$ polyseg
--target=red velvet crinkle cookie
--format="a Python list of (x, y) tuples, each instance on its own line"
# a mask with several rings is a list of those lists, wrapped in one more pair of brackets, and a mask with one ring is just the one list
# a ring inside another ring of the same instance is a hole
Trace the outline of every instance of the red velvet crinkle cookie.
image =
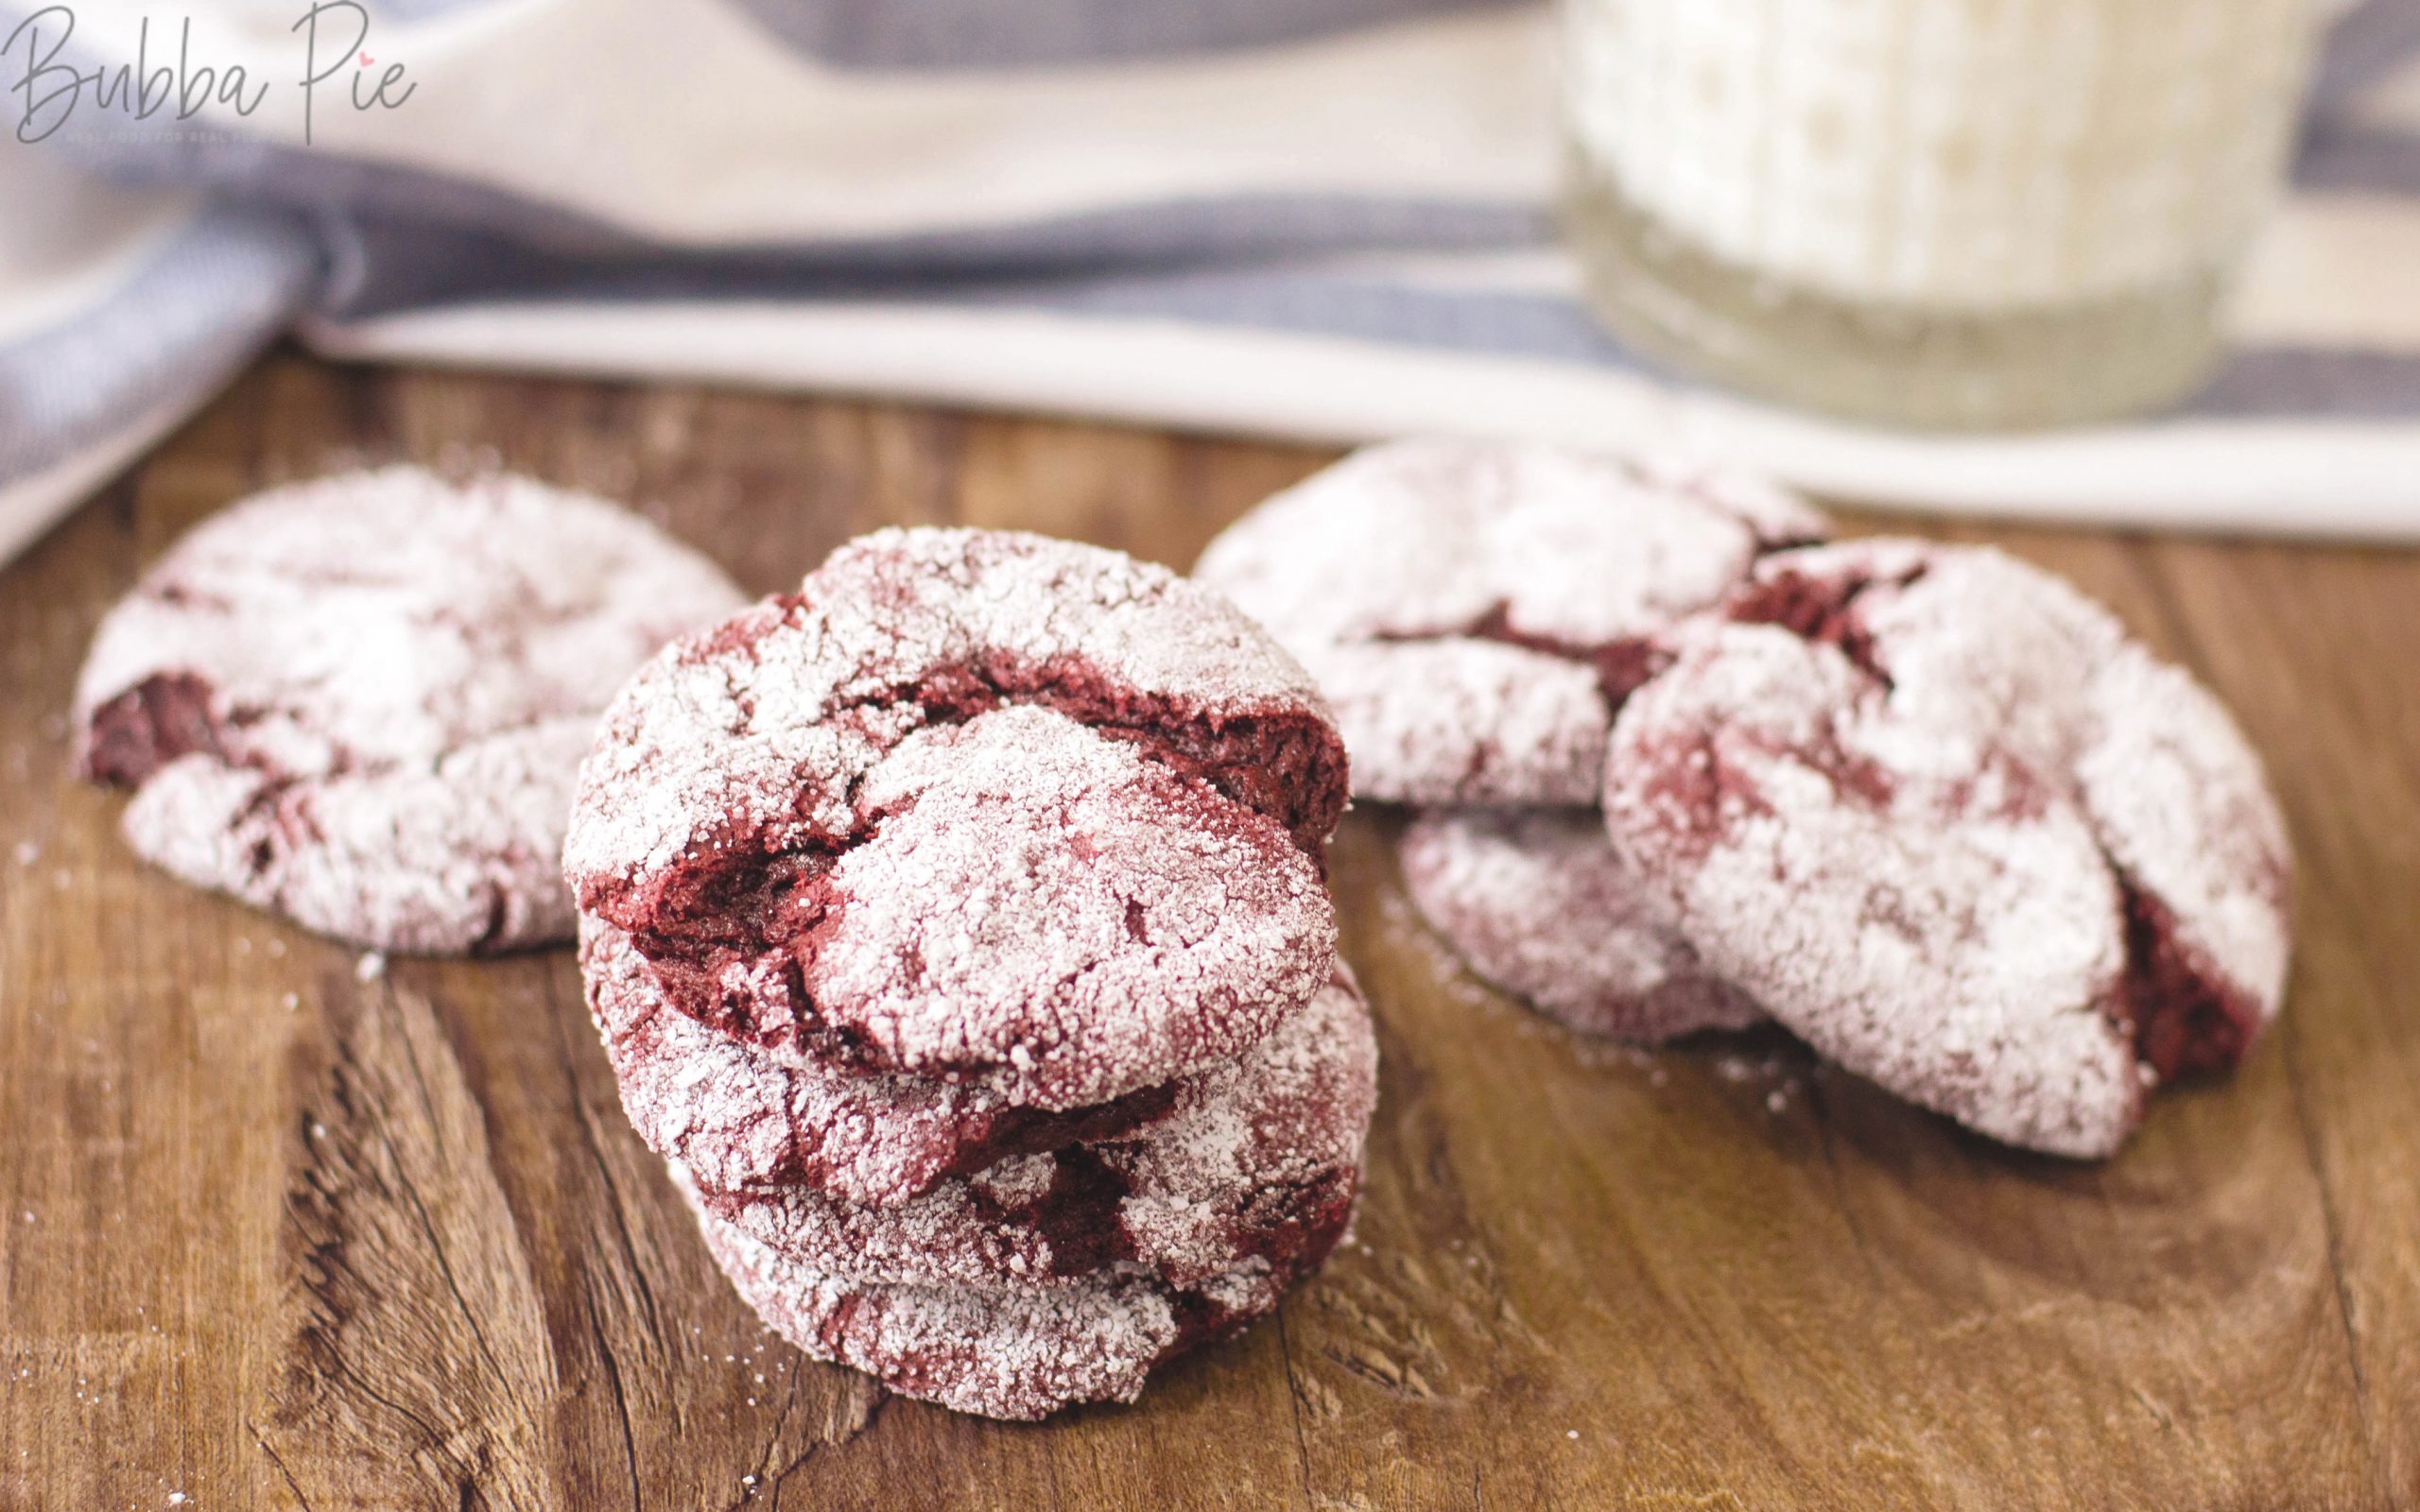
[(1369, 1016), (1349, 978), (1340, 976), (1264, 1040), (1238, 1057), (1180, 1085), (1166, 1117), (1115, 1139), (1009, 1159), (891, 1209), (860, 1208), (805, 1188), (702, 1197), (707, 1208), (781, 1253), (830, 1277), (859, 1282), (1014, 1288), (1056, 1284), (1113, 1268), (1147, 1274), (1177, 1288), (1202, 1285), (1256, 1261), (1288, 1269), (1342, 1221), (1357, 1194), (1364, 1138), (1376, 1097), (1376, 1049)]
[(1594, 809), (1423, 810), (1406, 829), (1398, 849), (1408, 893), (1431, 926), (1475, 972), (1582, 1033), (1651, 1043), (1696, 1032), (1743, 1028), (1765, 1018), (1753, 1001), (1708, 971), (1688, 943), (1666, 921), (1662, 898), (1623, 865)]
[(360, 945), (407, 952), (485, 953), (569, 937), (574, 911), (557, 864), (575, 774), (598, 715), (622, 680), (674, 635), (731, 612), (742, 596), (712, 564), (634, 516), (601, 501), (500, 475), (460, 486), (400, 466), (279, 489), (226, 509), (180, 539), (101, 623), (75, 697), (79, 765), (92, 780), (136, 788), (122, 827), (135, 851), (179, 876)]
[(600, 1027), (629, 1119), (652, 1149), (682, 1163), (710, 1192), (732, 1194), (798, 1186), (867, 1208), (897, 1208), (953, 1177), (967, 1176), (1007, 1159), (1122, 1135), (1167, 1113), (1176, 1101), (1176, 1082), (1142, 1089), (1106, 1104), (1062, 1112), (1014, 1106), (988, 1088), (894, 1074), (870, 1074), (779, 1056), (724, 1036), (675, 1010), (626, 934), (592, 918), (581, 922), (581, 961), (589, 1005)]
[(1864, 541), (1772, 558), (1727, 609), (1728, 619), (1680, 634), (1677, 661), (1632, 696), (1616, 723), (1607, 769), (1606, 821), (1624, 856), (1665, 890), (1679, 925), (1707, 962), (1827, 1057), (1899, 1093), (2007, 1142), (2064, 1155), (2107, 1155), (2137, 1124), (2147, 1091), (2170, 1076), (2232, 1065), (2281, 1005), (2288, 954), (2286, 833), (2256, 757), (2222, 709), (2183, 672), (2156, 662), (2104, 610), (2059, 581), (1993, 551)]
[(1310, 679), (1268, 636), (1214, 592), (1114, 552), (1017, 533), (886, 530), (843, 546), (801, 587), (669, 648), (622, 690), (582, 770), (564, 860), (583, 909), (630, 933), (676, 1007), (712, 1027), (786, 1055), (859, 1069), (978, 1083), (1011, 1104), (1060, 1110), (1103, 1103), (1231, 1057), (1267, 1034), (1325, 984), (1335, 936), (1319, 851), (1347, 797), (1343, 746)]
[(1826, 522), (1792, 497), (1764, 483), (1671, 463), (1513, 443), (1420, 439), (1368, 448), (1266, 502), (1216, 539), (1197, 562), (1195, 576), (1225, 592), (1305, 662), (1333, 704), (1352, 754), (1355, 793), (1369, 799), (1439, 805), (1590, 805), (1596, 801), (1611, 710), (1652, 668), (1652, 638), (1677, 617), (1712, 605), (1738, 583), (1761, 553), (1824, 537)]
[(1182, 1290), (1138, 1275), (1104, 1274), (1048, 1288), (1011, 1291), (873, 1284), (834, 1279), (776, 1251), (708, 1211), (699, 1216), (709, 1249), (742, 1297), (767, 1322), (804, 1353), (873, 1374), (891, 1390), (966, 1413), (1031, 1421), (1080, 1401), (1133, 1401), (1153, 1367), (1178, 1354), (1232, 1334), (1276, 1307), (1288, 1285), (1321, 1261), (1343, 1233), (1345, 1219), (1314, 1240), (1295, 1266), (1279, 1268), (1261, 1263)]

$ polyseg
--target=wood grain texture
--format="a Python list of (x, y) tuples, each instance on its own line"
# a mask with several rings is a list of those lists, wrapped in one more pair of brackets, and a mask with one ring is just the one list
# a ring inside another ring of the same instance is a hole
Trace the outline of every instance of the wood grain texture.
[(960, 521), (1075, 535), (1183, 566), (1219, 525), (1321, 455), (1097, 427), (683, 389), (344, 371), (281, 354), (0, 578), (0, 1509), (308, 1507), (1712, 1507), (2420, 1508), (2420, 557), (1967, 529), (2074, 576), (2231, 700), (2272, 762), (2301, 851), (2298, 958), (2289, 1014), (2236, 1077), (2166, 1099), (2119, 1160), (2085, 1167), (2005, 1153), (1824, 1068), (1777, 1034), (1645, 1055), (1582, 1042), (1476, 985), (1430, 940), (1404, 901), (1383, 811), (1349, 819), (1335, 868), (1347, 946), (1382, 1020), (1384, 1087), (1358, 1241), (1260, 1328), (1165, 1372), (1140, 1403), (1018, 1428), (949, 1416), (801, 1357), (762, 1332), (716, 1274), (661, 1169), (624, 1124), (565, 951), (482, 965), (399, 960), (366, 979), (354, 954), (141, 868), (113, 837), (117, 802), (69, 779), (61, 713), (97, 613), (177, 532), (244, 490), (366, 458), (508, 466), (637, 500), (760, 592), (789, 583), (845, 536), (888, 521)]

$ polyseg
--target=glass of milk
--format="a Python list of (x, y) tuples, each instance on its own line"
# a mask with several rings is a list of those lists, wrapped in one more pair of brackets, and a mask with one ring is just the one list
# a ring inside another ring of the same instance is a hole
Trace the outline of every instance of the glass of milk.
[(1765, 396), (1875, 422), (1938, 427), (2017, 427), (2086, 421), (2158, 405), (2191, 390), (2216, 360), (2216, 310), (2250, 237), (2278, 195), (2320, 17), (2314, 0), (1564, 0), (1568, 230), (1600, 315), (1635, 348)]

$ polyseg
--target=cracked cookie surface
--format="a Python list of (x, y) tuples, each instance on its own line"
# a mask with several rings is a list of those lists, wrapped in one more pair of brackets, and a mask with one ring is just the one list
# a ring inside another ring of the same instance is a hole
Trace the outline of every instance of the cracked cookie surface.
[(834, 1199), (872, 1208), (896, 1208), (951, 1177), (967, 1176), (1004, 1160), (1124, 1134), (1165, 1114), (1174, 1102), (1175, 1083), (1145, 1088), (1107, 1104), (1059, 1112), (1018, 1106), (980, 1085), (831, 1068), (805, 1057), (781, 1057), (722, 1035), (671, 1007), (654, 975), (623, 932), (590, 917), (581, 922), (581, 961), (587, 999), (613, 1064), (625, 1111), (649, 1147), (687, 1167), (702, 1189), (726, 1194), (804, 1186)]
[(715, 1029), (792, 1059), (975, 1085), (1013, 1105), (1061, 1111), (1108, 1102), (1240, 1053), (1306, 1002), (1327, 979), (1335, 929), (1320, 850), (1347, 796), (1343, 747), (1309, 679), (1265, 633), (1212, 591), (1114, 552), (1024, 534), (923, 528), (876, 532), (842, 547), (801, 587), (670, 647), (622, 691), (584, 767), (564, 859), (583, 909), (628, 932), (675, 1007)]
[(1175, 1086), (1165, 1116), (1111, 1138), (1007, 1159), (890, 1209), (866, 1209), (804, 1187), (702, 1196), (704, 1206), (783, 1254), (828, 1276), (869, 1283), (1014, 1288), (1053, 1285), (1106, 1270), (1144, 1274), (1179, 1288), (1200, 1285), (1257, 1262), (1286, 1269), (1352, 1210), (1365, 1138), (1376, 1095), (1376, 1048), (1369, 1018), (1350, 979), (1340, 975), (1269, 1037), (1240, 1056)]
[(412, 468), (389, 468), (277, 489), (222, 510), (178, 541), (101, 623), (75, 698), (78, 765), (92, 780), (134, 788), (122, 831), (136, 852), (179, 876), (358, 944), (403, 952), (485, 953), (568, 938), (574, 911), (557, 862), (574, 778), (598, 715), (623, 679), (671, 637), (733, 611), (742, 595), (715, 566), (627, 510), (509, 475), (454, 485)]
[(1676, 660), (1629, 699), (1614, 728), (1603, 806), (1616, 845), (1664, 891), (1676, 922), (1704, 959), (1830, 1059), (2007, 1143), (2075, 1157), (2110, 1154), (2138, 1122), (2148, 1091), (2172, 1077), (2231, 1066), (2281, 1005), (2287, 962), (2290, 855), (2283, 825), (2256, 757), (2219, 703), (2184, 673), (2154, 659), (2104, 610), (2062, 582), (1995, 551), (1873, 540), (1772, 557), (1720, 614), (1675, 633)]
[(1676, 463), (1518, 443), (1423, 439), (1372, 446), (1267, 501), (1226, 530), (1201, 554), (1194, 575), (1226, 593), (1304, 661), (1330, 699), (1353, 758), (1355, 793), (1374, 799), (1438, 805), (1589, 805), (1596, 802), (1611, 712), (1654, 666), (1655, 636), (1677, 618), (1720, 601), (1765, 552), (1823, 538), (1827, 523), (1790, 495), (1755, 480)]

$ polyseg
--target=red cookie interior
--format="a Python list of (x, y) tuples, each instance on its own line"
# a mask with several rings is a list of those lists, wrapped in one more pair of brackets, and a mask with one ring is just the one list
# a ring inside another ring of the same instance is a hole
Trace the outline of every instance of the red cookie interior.
[(218, 888), (326, 933), (382, 949), (453, 953), (499, 951), (569, 936), (574, 912), (556, 863), (578, 760), (596, 719), (624, 679), (671, 637), (730, 612), (742, 597), (715, 566), (633, 514), (595, 499), (501, 474), (458, 485), (398, 466), (275, 489), (219, 512), (177, 541), (102, 622), (78, 681), (75, 718), (79, 766), (92, 781), (137, 788), (123, 827), (136, 851), (194, 884)]
[[(891, 530), (846, 545), (792, 594), (757, 607), (661, 656), (623, 691), (584, 769), (564, 861), (584, 908), (630, 932), (682, 1011), (753, 1043), (865, 1069), (985, 1080), (1016, 1103), (1060, 1109), (1106, 1101), (1233, 1054), (1258, 1038), (1323, 982), (1333, 936), (1319, 851), (1347, 796), (1343, 749), (1319, 696), (1298, 665), (1217, 593), (1113, 552), (1029, 536), (968, 530)], [(1002, 907), (1058, 908), (1093, 953), (1029, 980), (977, 971), (965, 928), (997, 926), (983, 943), (1004, 946), (1013, 936)], [(994, 892), (1044, 872), (1057, 881), (1012, 898)], [(979, 982), (983, 1003), (948, 996)]]
[(1286, 1269), (1350, 1211), (1357, 1190), (1364, 1139), (1376, 1096), (1376, 1049), (1368, 1014), (1348, 976), (1340, 975), (1258, 1045), (1175, 1087), (1166, 1115), (1117, 1135), (1003, 1160), (893, 1208), (863, 1208), (808, 1187), (703, 1196), (705, 1206), (789, 1257), (829, 1276), (886, 1283), (1015, 1287), (1052, 1284), (1107, 1270), (1139, 1271), (1179, 1287), (1201, 1284), (1256, 1263)]
[(2141, 649), (2106, 612), (2063, 584), (1994, 551), (1864, 541), (1772, 558), (1716, 622), (1676, 634), (1676, 662), (1634, 695), (1616, 723), (1607, 769), (1606, 820), (1625, 858), (1667, 891), (1681, 928), (1710, 962), (1824, 1053), (1900, 1092), (2010, 1142), (2073, 1155), (2107, 1154), (2138, 1120), (2144, 1088), (2172, 1075), (2231, 1064), (2278, 1006), (2286, 960), (2286, 839), (2255, 757), (2208, 694)]
[(1356, 792), (1376, 799), (1431, 804), (1591, 804), (1595, 799), (1610, 713), (1655, 666), (1657, 635), (1678, 618), (1720, 601), (1764, 552), (1823, 537), (1823, 519), (1772, 486), (1692, 466), (1530, 444), (1429, 439), (1372, 446), (1266, 502), (1214, 541), (1194, 569), (1269, 627), (1321, 679), (1354, 753)]

